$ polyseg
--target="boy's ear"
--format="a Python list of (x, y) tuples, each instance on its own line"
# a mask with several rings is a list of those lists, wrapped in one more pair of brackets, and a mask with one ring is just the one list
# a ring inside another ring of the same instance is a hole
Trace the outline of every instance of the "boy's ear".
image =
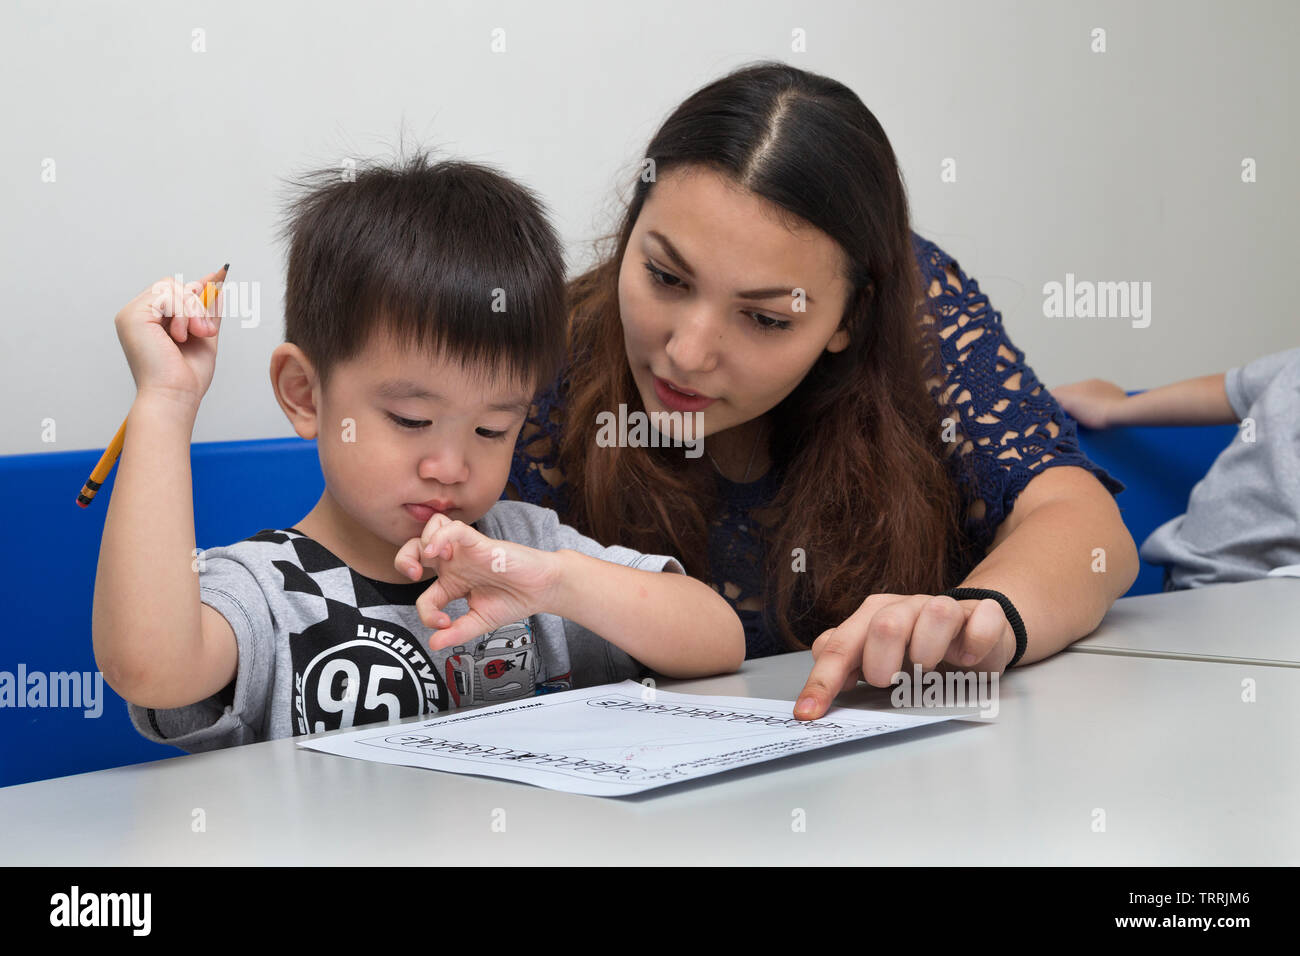
[(311, 362), (297, 345), (290, 343), (281, 343), (272, 353), (270, 365), (270, 379), (276, 399), (299, 436), (307, 441), (316, 438), (319, 430), (318, 405), (319, 399), (318, 380)]

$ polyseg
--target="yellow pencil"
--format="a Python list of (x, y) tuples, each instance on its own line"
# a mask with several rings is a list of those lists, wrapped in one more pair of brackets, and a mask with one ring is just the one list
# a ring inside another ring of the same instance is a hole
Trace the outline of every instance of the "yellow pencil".
[[(77, 498), (78, 507), (86, 508), (92, 501), (115, 464), (122, 450), (126, 427), (126, 420), (124, 420), (87, 480)], [(202, 296), (202, 301), (205, 309), (211, 307), (228, 272), (229, 262), (220, 269), (214, 280), (205, 284)]]

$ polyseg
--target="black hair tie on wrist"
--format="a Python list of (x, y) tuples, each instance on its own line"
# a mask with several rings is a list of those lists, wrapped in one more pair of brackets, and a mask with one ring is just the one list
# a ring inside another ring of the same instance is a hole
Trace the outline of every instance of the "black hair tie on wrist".
[(1012, 627), (1016, 641), (1016, 652), (1007, 665), (1008, 669), (1016, 664), (1024, 654), (1027, 646), (1026, 630), (1022, 619), (1012, 602), (1002, 593), (992, 589), (957, 587), (944, 592), (942, 596), (949, 596), (957, 600), (978, 599), (990, 598), (996, 600), (1001, 606), (1008, 621)]

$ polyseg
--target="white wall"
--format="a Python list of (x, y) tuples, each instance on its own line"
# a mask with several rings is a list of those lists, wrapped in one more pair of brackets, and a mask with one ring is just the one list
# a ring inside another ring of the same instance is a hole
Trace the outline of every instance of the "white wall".
[[(623, 180), (665, 113), (697, 86), (748, 60), (775, 57), (832, 76), (853, 87), (884, 124), (906, 171), (917, 230), (943, 245), (982, 286), (1037, 373), (1049, 386), (1096, 375), (1136, 389), (1229, 367), (1300, 343), (1300, 325), (1287, 290), (1296, 268), (1297, 67), (1300, 5), (1286, 2), (863, 2), (444, 3), (17, 3), (7, 0), (0, 15), (0, 73), (5, 99), (0, 201), (2, 454), (104, 447), (130, 406), (135, 390), (111, 320), (120, 306), (157, 278), (179, 271), (191, 280), (229, 260), (232, 279), (259, 284), (259, 325), (224, 324), (217, 372), (195, 429), (196, 442), (292, 434), (268, 387), (268, 356), (280, 339), (283, 249), (273, 241), (284, 177), (313, 166), (390, 151), (400, 134), (465, 158), (495, 163), (541, 192), (569, 244), (571, 263), (583, 261), (587, 241), (610, 226)], [(1081, 279), (1151, 282), (1153, 311), (1146, 329), (1124, 319), (1050, 319), (1043, 316), (1043, 284), (1071, 272)], [(1257, 160), (1257, 183), (1240, 181), (1245, 156)], [(493, 28), (505, 29), (506, 53), (490, 52)], [(941, 182), (941, 162), (956, 159), (957, 182)], [(1096, 27), (1106, 29), (1106, 53), (1089, 50)], [(40, 440), (46, 418), (56, 420), (56, 444)], [(790, 49), (795, 28), (806, 30), (806, 53)], [(195, 28), (205, 30), (206, 52), (191, 51)], [(55, 182), (42, 182), (44, 160), (55, 160)]]

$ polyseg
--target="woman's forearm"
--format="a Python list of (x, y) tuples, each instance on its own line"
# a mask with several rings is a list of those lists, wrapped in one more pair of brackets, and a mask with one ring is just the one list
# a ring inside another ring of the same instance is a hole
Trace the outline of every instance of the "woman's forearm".
[(960, 586), (989, 588), (1005, 593), (1020, 614), (1026, 628), (1027, 646), (1020, 665), (1049, 657), (1094, 630), (1114, 601), (1129, 589), (1138, 574), (1139, 562), (1136, 548), (1112, 498), (1099, 484), (1095, 495), (1056, 498), (1039, 504), (978, 564)]

